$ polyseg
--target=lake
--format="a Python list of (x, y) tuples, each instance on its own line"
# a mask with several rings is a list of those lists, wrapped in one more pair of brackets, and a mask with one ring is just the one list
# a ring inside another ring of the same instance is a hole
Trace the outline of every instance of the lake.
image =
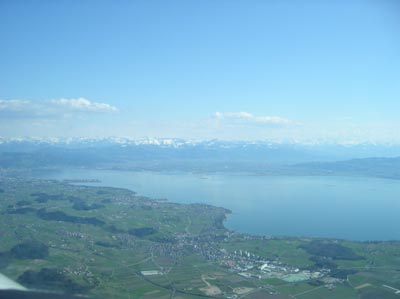
[(233, 213), (229, 215), (225, 224), (227, 228), (242, 232), (263, 235), (288, 236), (304, 236), (338, 238), (356, 240), (389, 240), (400, 239), (400, 181), (376, 178), (295, 176), (257, 176), (245, 174), (197, 174), (178, 172), (139, 172), (92, 170), (80, 170), (65, 170), (61, 172), (42, 175), (42, 178), (55, 179), (99, 179), (102, 183), (86, 183), (86, 185), (119, 187), (135, 191), (139, 194), (153, 198), (165, 198), (172, 202), (185, 203), (205, 203), (230, 209)]

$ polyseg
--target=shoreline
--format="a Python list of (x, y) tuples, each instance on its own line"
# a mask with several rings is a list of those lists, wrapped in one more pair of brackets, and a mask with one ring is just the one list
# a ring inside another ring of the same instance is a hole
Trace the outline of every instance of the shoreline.
[(341, 238), (334, 237), (302, 236), (285, 235), (263, 234), (250, 233), (242, 232), (230, 229), (225, 226), (225, 224), (228, 219), (229, 215), (235, 213), (231, 210), (222, 206), (216, 206), (211, 204), (198, 202), (196, 203), (183, 203), (171, 201), (166, 198), (158, 199), (139, 194), (135, 191), (127, 188), (108, 186), (101, 186), (85, 185), (85, 182), (73, 183), (62, 180), (55, 179), (53, 180), (44, 180), (47, 181), (55, 181), (60, 183), (64, 183), (70, 185), (87, 187), (88, 188), (99, 188), (123, 190), (131, 192), (141, 197), (141, 198), (162, 203), (164, 202), (179, 205), (192, 205), (207, 206), (211, 207), (215, 209), (220, 209), (224, 211), (224, 217), (220, 223), (226, 231), (231, 232), (252, 238), (258, 238), (263, 239), (267, 238), (271, 239), (306, 240), (321, 240), (342, 241), (346, 242), (367, 243), (394, 243), (400, 242), (400, 239), (384, 240), (360, 240)]

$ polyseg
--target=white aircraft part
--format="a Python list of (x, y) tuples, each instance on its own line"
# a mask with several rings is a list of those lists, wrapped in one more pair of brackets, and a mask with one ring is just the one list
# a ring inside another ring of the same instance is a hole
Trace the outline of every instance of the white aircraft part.
[(0, 290), (5, 290), (9, 289), (18, 290), (27, 290), (26, 288), (12, 280), (0, 273)]

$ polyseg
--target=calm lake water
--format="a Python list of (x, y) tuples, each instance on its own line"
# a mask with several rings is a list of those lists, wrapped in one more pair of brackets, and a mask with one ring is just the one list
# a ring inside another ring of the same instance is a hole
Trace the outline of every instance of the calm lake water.
[(220, 174), (202, 175), (187, 173), (134, 172), (94, 170), (66, 170), (62, 172), (49, 174), (41, 177), (53, 179), (99, 179), (102, 183), (87, 183), (86, 185), (121, 187), (135, 191), (139, 194), (154, 198), (165, 198), (172, 202), (187, 203), (205, 203), (230, 209), (233, 213), (229, 215), (226, 224), (228, 228), (242, 232), (267, 235), (328, 237), (358, 240), (387, 240), (400, 239), (400, 181), (370, 178), (338, 177), (273, 176), (257, 176), (242, 174)]

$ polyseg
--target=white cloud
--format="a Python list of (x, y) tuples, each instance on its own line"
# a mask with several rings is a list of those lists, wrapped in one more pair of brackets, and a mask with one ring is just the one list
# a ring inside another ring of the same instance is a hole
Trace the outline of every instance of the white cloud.
[(118, 110), (116, 107), (109, 104), (103, 103), (92, 102), (84, 98), (74, 98), (70, 99), (63, 98), (57, 99), (43, 101), (21, 100), (17, 99), (13, 100), (0, 100), (0, 116), (10, 119), (15, 118), (52, 118), (72, 115), (72, 111), (74, 115), (78, 112), (82, 114), (94, 113), (117, 112)]
[(64, 99), (66, 98), (56, 99), (50, 100), (49, 102), (55, 105), (68, 109), (81, 111), (98, 112), (115, 112), (119, 110), (114, 106), (104, 103), (102, 103), (92, 102), (86, 99), (81, 97), (82, 98), (70, 99)]
[(15, 111), (24, 110), (27, 105), (29, 105), (30, 101), (24, 100), (1, 100), (0, 98), (0, 111), (8, 110)]
[(294, 124), (294, 122), (288, 119), (276, 116), (254, 116), (253, 114), (246, 112), (217, 112), (213, 115), (215, 119), (232, 123), (241, 124), (257, 124), (274, 125), (278, 125), (278, 126)]

